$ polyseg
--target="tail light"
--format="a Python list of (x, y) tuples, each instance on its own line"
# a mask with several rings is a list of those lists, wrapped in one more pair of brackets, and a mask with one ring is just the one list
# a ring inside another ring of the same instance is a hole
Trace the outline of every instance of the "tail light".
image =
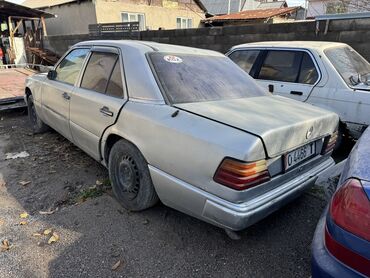
[(327, 154), (334, 150), (335, 146), (337, 142), (338, 137), (338, 133), (336, 130), (331, 136), (326, 138), (324, 144), (324, 146), (322, 154)]
[[(353, 234), (370, 242), (370, 202), (361, 184), (361, 182), (355, 179), (349, 179), (334, 195), (330, 205), (330, 215), (336, 225)], [(326, 229), (325, 234), (325, 243), (331, 254), (344, 263), (356, 270), (370, 277), (370, 260), (367, 259), (347, 248), (336, 241)]]
[(330, 213), (332, 218), (337, 225), (350, 232), (370, 242), (370, 202), (360, 182), (355, 179), (349, 179), (335, 194), (333, 197), (330, 208)]
[(229, 158), (225, 158), (220, 165), (217, 170), (215, 174), (214, 179), (216, 182), (237, 190), (242, 190), (259, 185), (260, 184), (269, 180), (270, 180), (270, 175), (268, 171), (267, 164), (266, 160), (256, 161), (258, 162), (248, 163)]

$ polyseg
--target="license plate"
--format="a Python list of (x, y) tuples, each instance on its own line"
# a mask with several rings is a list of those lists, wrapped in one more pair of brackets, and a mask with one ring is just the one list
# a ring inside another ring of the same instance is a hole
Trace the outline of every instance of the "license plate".
[(315, 155), (316, 151), (316, 146), (315, 142), (313, 142), (294, 150), (290, 152), (285, 155), (285, 170), (287, 170), (295, 166), (305, 160)]

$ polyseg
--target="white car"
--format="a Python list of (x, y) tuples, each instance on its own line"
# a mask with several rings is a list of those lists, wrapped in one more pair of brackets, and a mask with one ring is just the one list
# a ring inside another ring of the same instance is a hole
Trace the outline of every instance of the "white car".
[(272, 93), (315, 105), (337, 113), (340, 118), (339, 130), (342, 135), (347, 132), (355, 139), (359, 138), (370, 122), (370, 63), (358, 53), (348, 45), (341, 43), (305, 41), (288, 41), (282, 42), (272, 41), (268, 42), (251, 43), (234, 46), (227, 54), (230, 58), (255, 79), (263, 87), (267, 89)]

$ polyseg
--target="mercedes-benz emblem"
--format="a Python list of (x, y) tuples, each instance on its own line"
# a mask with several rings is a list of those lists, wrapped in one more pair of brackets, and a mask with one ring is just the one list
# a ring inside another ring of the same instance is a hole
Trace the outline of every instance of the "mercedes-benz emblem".
[(313, 131), (313, 127), (310, 127), (306, 134), (306, 139), (309, 139), (312, 135)]

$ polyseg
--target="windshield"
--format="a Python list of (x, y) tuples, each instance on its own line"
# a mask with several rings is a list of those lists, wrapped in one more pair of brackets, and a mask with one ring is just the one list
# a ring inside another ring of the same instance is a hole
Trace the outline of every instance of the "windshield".
[(239, 98), (244, 98), (269, 95), (256, 84), (254, 80), (227, 57), (181, 54), (172, 55), (167, 53), (153, 52), (149, 54), (154, 70), (163, 89), (170, 102), (174, 104), (234, 99)]
[(370, 79), (369, 80), (370, 70), (370, 64), (359, 54), (351, 48), (347, 46), (337, 47), (328, 49), (324, 51), (326, 55), (330, 61), (348, 85), (353, 86), (363, 83), (369, 85)]

